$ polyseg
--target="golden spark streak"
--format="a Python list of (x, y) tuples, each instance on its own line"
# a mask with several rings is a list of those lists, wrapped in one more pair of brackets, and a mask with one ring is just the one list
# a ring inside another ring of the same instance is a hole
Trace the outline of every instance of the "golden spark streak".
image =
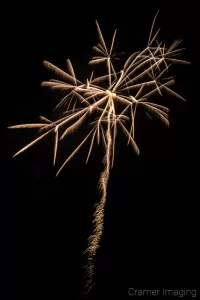
[(152, 24), (150, 33), (148, 43), (148, 45), (150, 45), (151, 37), (153, 30), (153, 29), (155, 22), (157, 16), (159, 12), (159, 10), (158, 10), (155, 16)]
[(57, 177), (61, 171), (64, 167), (71, 159), (79, 150), (81, 147), (87, 140), (91, 134), (94, 129), (95, 128), (93, 128), (86, 137), (78, 146), (67, 159), (63, 164), (59, 170), (58, 171), (56, 175)]
[[(48, 134), (53, 130), (51, 130), (49, 131), (36, 139), (23, 148), (19, 151), (13, 155), (13, 158), (23, 152), (36, 143), (42, 139)], [(14, 126), (12, 127), (9, 128), (14, 128)], [(16, 128), (18, 127), (15, 127), (15, 129)]]
[(54, 152), (54, 156), (53, 165), (55, 165), (56, 157), (57, 153), (58, 139), (58, 126), (56, 126), (55, 129), (55, 139)]

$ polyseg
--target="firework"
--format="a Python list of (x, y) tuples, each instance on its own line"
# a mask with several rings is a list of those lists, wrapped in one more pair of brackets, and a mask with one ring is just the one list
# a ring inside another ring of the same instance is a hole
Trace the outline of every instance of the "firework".
[[(87, 270), (86, 274), (87, 278), (86, 286), (90, 289), (93, 284), (94, 264), (94, 259), (102, 236), (104, 221), (104, 212), (107, 194), (107, 188), (110, 171), (114, 164), (115, 145), (117, 134), (124, 134), (127, 139), (127, 144), (130, 144), (138, 156), (140, 152), (135, 140), (135, 118), (138, 106), (142, 108), (148, 116), (154, 116), (169, 127), (169, 120), (168, 116), (169, 108), (149, 101), (156, 94), (161, 96), (165, 91), (174, 96), (184, 101), (186, 100), (171, 89), (174, 79), (168, 75), (171, 64), (176, 63), (189, 63), (179, 59), (180, 54), (183, 49), (179, 48), (180, 40), (174, 42), (168, 47), (162, 42), (158, 41), (159, 30), (153, 35), (153, 30), (155, 21), (155, 17), (151, 28), (147, 46), (141, 51), (136, 52), (130, 55), (119, 72), (115, 70), (114, 62), (118, 59), (117, 55), (113, 52), (116, 35), (115, 31), (109, 48), (105, 42), (97, 20), (96, 23), (99, 39), (99, 43), (93, 49), (96, 54), (88, 64), (95, 66), (99, 64), (104, 64), (106, 70), (105, 74), (96, 78), (93, 71), (91, 77), (83, 83), (76, 78), (74, 70), (71, 61), (67, 59), (67, 73), (49, 62), (44, 61), (44, 66), (54, 73), (59, 80), (54, 79), (42, 82), (42, 86), (55, 90), (61, 91), (64, 95), (60, 101), (56, 108), (62, 108), (62, 114), (59, 119), (52, 121), (42, 116), (40, 118), (40, 122), (36, 124), (27, 124), (11, 126), (8, 128), (38, 128), (41, 135), (19, 151), (13, 156), (16, 156), (52, 133), (54, 134), (54, 147), (53, 164), (55, 165), (58, 147), (58, 143), (64, 139), (68, 134), (73, 134), (82, 126), (88, 128), (88, 134), (83, 139), (79, 145), (63, 163), (56, 175), (57, 176), (63, 168), (87, 141), (89, 141), (89, 151), (85, 162), (88, 162), (95, 141), (104, 145), (105, 151), (105, 156), (103, 162), (104, 168), (99, 181), (99, 187), (101, 194), (101, 199), (95, 206), (93, 225), (93, 231), (91, 235), (88, 239), (88, 246), (85, 252), (88, 259)], [(91, 123), (91, 116), (93, 120)]]

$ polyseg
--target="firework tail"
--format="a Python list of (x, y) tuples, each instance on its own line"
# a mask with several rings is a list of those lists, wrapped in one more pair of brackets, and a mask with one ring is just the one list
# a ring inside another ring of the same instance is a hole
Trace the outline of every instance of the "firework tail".
[(93, 232), (88, 239), (88, 247), (85, 252), (87, 253), (87, 257), (88, 261), (86, 275), (87, 278), (86, 283), (86, 289), (89, 291), (93, 285), (94, 265), (94, 261), (99, 244), (102, 236), (104, 224), (104, 213), (107, 195), (107, 189), (110, 172), (111, 161), (112, 147), (111, 125), (110, 120), (112, 109), (111, 104), (108, 114), (108, 121), (106, 135), (107, 144), (105, 157), (104, 158), (104, 169), (100, 176), (99, 185), (99, 189), (101, 193), (101, 197), (100, 202), (95, 204), (95, 211), (93, 217), (93, 222), (94, 226), (93, 228)]

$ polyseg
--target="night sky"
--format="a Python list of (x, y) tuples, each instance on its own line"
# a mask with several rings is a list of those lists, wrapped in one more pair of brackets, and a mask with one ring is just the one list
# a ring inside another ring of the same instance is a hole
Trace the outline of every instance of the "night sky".
[[(41, 21), (27, 17), (13, 24), (13, 28), (6, 37), (9, 45), (7, 71), (3, 80), (6, 92), (2, 110), (4, 149), (3, 164), (5, 195), (2, 199), (9, 214), (4, 224), (4, 231), (8, 241), (6, 249), (8, 255), (5, 277), (9, 283), (7, 288), (21, 299), (78, 299), (84, 284), (82, 268), (86, 262), (82, 254), (87, 244), (87, 239), (91, 232), (93, 205), (100, 198), (97, 185), (102, 166), (103, 151), (101, 147), (95, 147), (88, 164), (85, 164), (88, 150), (88, 144), (66, 165), (59, 177), (55, 178), (56, 171), (78, 143), (81, 137), (79, 133), (66, 139), (59, 148), (57, 164), (53, 168), (53, 137), (49, 137), (12, 160), (12, 155), (37, 136), (37, 129), (7, 130), (8, 126), (26, 123), (37, 122), (40, 115), (53, 119), (52, 112), (58, 101), (60, 95), (40, 86), (41, 81), (55, 78), (42, 64), (43, 59), (49, 61), (62, 69), (66, 68), (66, 59), (71, 58), (77, 77), (83, 80), (89, 77), (92, 69), (88, 62), (94, 53), (91, 48), (99, 42), (94, 19), (98, 20), (105, 40), (109, 42), (114, 30), (118, 28), (115, 51), (130, 53), (140, 50), (146, 46), (152, 21), (157, 9), (137, 10), (134, 16), (121, 15), (80, 17), (68, 14), (66, 18), (55, 19), (47, 15)], [(182, 46), (186, 48), (182, 59), (191, 61), (192, 65), (177, 65), (172, 69), (176, 79), (174, 90), (187, 99), (186, 103), (170, 95), (158, 98), (157, 102), (166, 104), (171, 110), (170, 115), (171, 125), (169, 129), (157, 120), (149, 121), (140, 112), (136, 119), (136, 141), (142, 153), (138, 158), (130, 147), (126, 147), (126, 140), (122, 137), (118, 137), (114, 167), (109, 180), (105, 219), (105, 227), (100, 248), (96, 260), (96, 285), (89, 297), (93, 299), (115, 299), (118, 294), (123, 299), (128, 298), (128, 288), (191, 288), (196, 288), (196, 238), (197, 232), (196, 211), (197, 175), (195, 175), (197, 162), (197, 117), (196, 100), (193, 90), (195, 38), (196, 22), (192, 10), (181, 9), (177, 10), (167, 8), (160, 11), (156, 24), (157, 29), (161, 27), (161, 39), (171, 44), (175, 39), (183, 39)]]

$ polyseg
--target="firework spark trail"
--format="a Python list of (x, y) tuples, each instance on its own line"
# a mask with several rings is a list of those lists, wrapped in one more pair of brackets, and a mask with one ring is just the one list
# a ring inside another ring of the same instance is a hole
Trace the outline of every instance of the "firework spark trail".
[(169, 76), (165, 77), (165, 73), (169, 71), (169, 67), (174, 63), (189, 63), (185, 61), (177, 59), (177, 57), (183, 49), (176, 49), (181, 41), (176, 41), (168, 48), (162, 43), (158, 42), (157, 38), (160, 28), (153, 36), (153, 29), (156, 17), (155, 16), (151, 29), (148, 42), (148, 46), (143, 50), (131, 54), (125, 62), (121, 71), (116, 72), (112, 62), (118, 58), (113, 53), (114, 42), (116, 35), (116, 29), (114, 33), (110, 48), (107, 47), (100, 29), (99, 25), (96, 20), (97, 29), (99, 37), (99, 45), (92, 47), (98, 54), (88, 63), (92, 65), (104, 64), (108, 74), (94, 78), (94, 71), (84, 84), (76, 78), (71, 61), (67, 59), (67, 69), (69, 73), (65, 72), (47, 61), (44, 61), (44, 65), (52, 72), (62, 80), (52, 79), (48, 81), (43, 81), (42, 86), (61, 91), (66, 94), (64, 96), (56, 106), (55, 109), (63, 108), (63, 114), (59, 119), (52, 121), (45, 117), (40, 116), (41, 123), (10, 126), (9, 128), (38, 128), (38, 132), (42, 134), (34, 140), (17, 152), (13, 157), (25, 151), (50, 134), (54, 134), (53, 165), (55, 165), (57, 154), (58, 145), (67, 135), (72, 134), (84, 125), (90, 115), (95, 120), (86, 124), (92, 126), (88, 133), (64, 162), (58, 171), (56, 177), (64, 167), (86, 142), (91, 139), (86, 162), (88, 162), (91, 153), (95, 138), (97, 139), (97, 144), (103, 143), (105, 149), (105, 153), (103, 162), (104, 168), (99, 181), (99, 188), (101, 195), (100, 202), (95, 204), (95, 210), (93, 216), (93, 230), (91, 235), (88, 239), (88, 246), (85, 252), (87, 255), (88, 262), (86, 276), (86, 286), (89, 291), (93, 285), (94, 265), (94, 260), (99, 247), (104, 225), (104, 214), (107, 195), (107, 189), (110, 171), (113, 166), (116, 140), (118, 126), (127, 138), (127, 144), (131, 145), (136, 154), (140, 152), (135, 141), (135, 118), (138, 107), (144, 110), (149, 118), (155, 117), (169, 127), (168, 108), (162, 105), (150, 102), (149, 98), (156, 94), (162, 96), (163, 91), (165, 91), (181, 100), (186, 100), (170, 88), (174, 82), (174, 78)]
[[(110, 103), (108, 104), (110, 105), (110, 106), (108, 114), (108, 119), (106, 136), (107, 144), (106, 153), (104, 159), (104, 170), (101, 174), (99, 182), (99, 188), (102, 194), (102, 196), (100, 202), (95, 204), (95, 211), (93, 216), (94, 220), (93, 219), (94, 226), (92, 235), (88, 238), (88, 249), (87, 247), (86, 252), (88, 255), (88, 264), (86, 273), (87, 277), (86, 287), (88, 287), (89, 291), (93, 285), (94, 263), (94, 259), (96, 255), (97, 249), (99, 248), (99, 244), (102, 236), (103, 231), (104, 219), (104, 213), (107, 196), (107, 189), (110, 171), (111, 161), (112, 147), (112, 143), (111, 126), (110, 119), (112, 111), (112, 107)], [(112, 100), (110, 99), (109, 98), (109, 102)]]

